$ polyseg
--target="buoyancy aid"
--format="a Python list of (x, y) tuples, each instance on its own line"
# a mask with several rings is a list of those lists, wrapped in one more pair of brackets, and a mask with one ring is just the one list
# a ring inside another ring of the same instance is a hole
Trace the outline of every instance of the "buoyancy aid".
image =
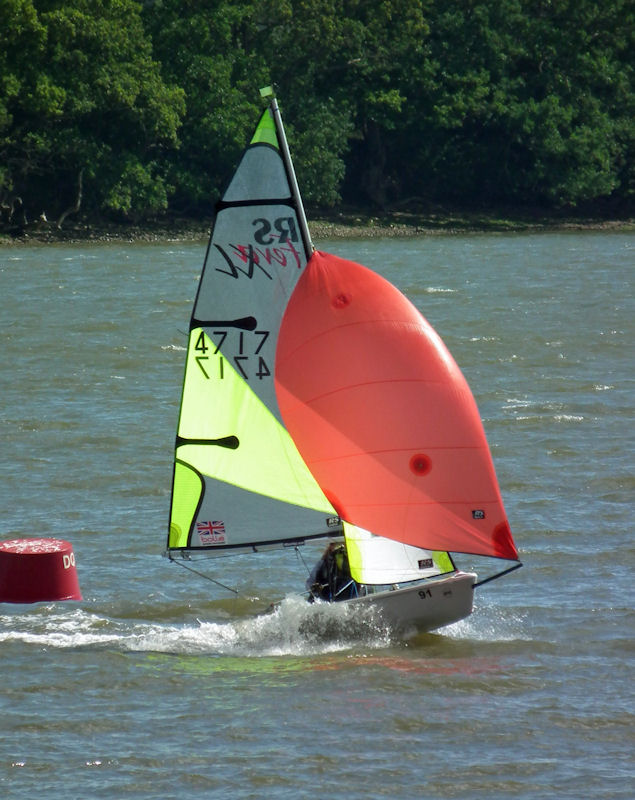
[(351, 580), (351, 576), (346, 549), (344, 545), (338, 545), (335, 549), (330, 552), (327, 557), (327, 571), (330, 595), (330, 599), (336, 599), (341, 591)]

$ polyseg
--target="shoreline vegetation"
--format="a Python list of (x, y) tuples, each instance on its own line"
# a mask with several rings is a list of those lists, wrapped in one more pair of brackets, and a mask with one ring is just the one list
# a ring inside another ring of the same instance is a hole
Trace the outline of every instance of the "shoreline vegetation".
[[(396, 212), (372, 214), (352, 211), (318, 214), (308, 222), (312, 238), (317, 241), (335, 238), (374, 238), (464, 234), (471, 233), (593, 231), (635, 232), (635, 217), (612, 219), (582, 215), (533, 212), (507, 213), (439, 210), (434, 212)], [(0, 230), (0, 247), (30, 244), (82, 244), (115, 242), (194, 242), (207, 240), (213, 220), (166, 218), (141, 224), (98, 222), (67, 222), (61, 230), (52, 223), (38, 221), (19, 230)]]
[(0, 42), (0, 234), (35, 242), (196, 240), (205, 238), (214, 201), (233, 173), (273, 89), (279, 98), (293, 159), (315, 237), (403, 236), (474, 231), (522, 231), (595, 226), (635, 216), (633, 200), (635, 99), (630, 7), (626, 0), (567, 0), (463, 2), (405, 0), (375, 3), (220, 1), (213, 3), (61, 0), (4, 0)]

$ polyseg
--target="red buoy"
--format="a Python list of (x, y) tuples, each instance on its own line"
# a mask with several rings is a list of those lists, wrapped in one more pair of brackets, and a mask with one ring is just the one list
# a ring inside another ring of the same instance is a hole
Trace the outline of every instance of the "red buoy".
[(61, 539), (41, 538), (29, 538), (0, 542), (0, 602), (19, 603), (31, 603), (43, 601), (82, 600), (73, 550), (70, 543)]

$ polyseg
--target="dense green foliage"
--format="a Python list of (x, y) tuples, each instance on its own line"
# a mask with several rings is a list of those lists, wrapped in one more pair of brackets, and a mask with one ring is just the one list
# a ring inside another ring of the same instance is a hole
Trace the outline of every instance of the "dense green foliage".
[(493, 206), (507, 204), (558, 207), (610, 201), (626, 207), (633, 198), (633, 92), (634, 12), (629, 0), (228, 0), (0, 0), (0, 199), (6, 208), (20, 195), (31, 218), (44, 211), (54, 220), (70, 210), (141, 220), (169, 210), (194, 216), (206, 213), (252, 130), (260, 108), (259, 87), (275, 82), (305, 200), (311, 205), (332, 206), (343, 200), (353, 205), (386, 208), (412, 203)]

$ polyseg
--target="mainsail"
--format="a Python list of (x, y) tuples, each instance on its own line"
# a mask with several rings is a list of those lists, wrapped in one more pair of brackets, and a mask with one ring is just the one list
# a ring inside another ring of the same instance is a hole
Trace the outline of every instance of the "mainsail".
[[(324, 534), (340, 521), (304, 462), (283, 423), (274, 386), (275, 355), (282, 317), (307, 260), (297, 209), (271, 113), (268, 109), (262, 116), (255, 133), (219, 205), (191, 319), (182, 400), (177, 434), (168, 549), (204, 549), (208, 552), (294, 541)], [(275, 530), (262, 529), (262, 517), (276, 520)]]
[[(343, 520), (353, 577), (361, 583), (404, 581), (454, 570), (448, 550), (517, 560), (480, 417), (468, 385), (442, 341), (418, 311), (393, 285), (363, 266), (326, 253), (312, 251), (282, 131), (276, 124), (276, 102), (264, 113), (218, 208), (191, 321), (176, 448), (168, 550), (204, 550), (212, 554), (231, 549), (258, 549), (326, 535)], [(263, 528), (262, 519), (276, 519), (275, 529)], [(389, 553), (395, 568), (390, 573), (383, 562)]]

